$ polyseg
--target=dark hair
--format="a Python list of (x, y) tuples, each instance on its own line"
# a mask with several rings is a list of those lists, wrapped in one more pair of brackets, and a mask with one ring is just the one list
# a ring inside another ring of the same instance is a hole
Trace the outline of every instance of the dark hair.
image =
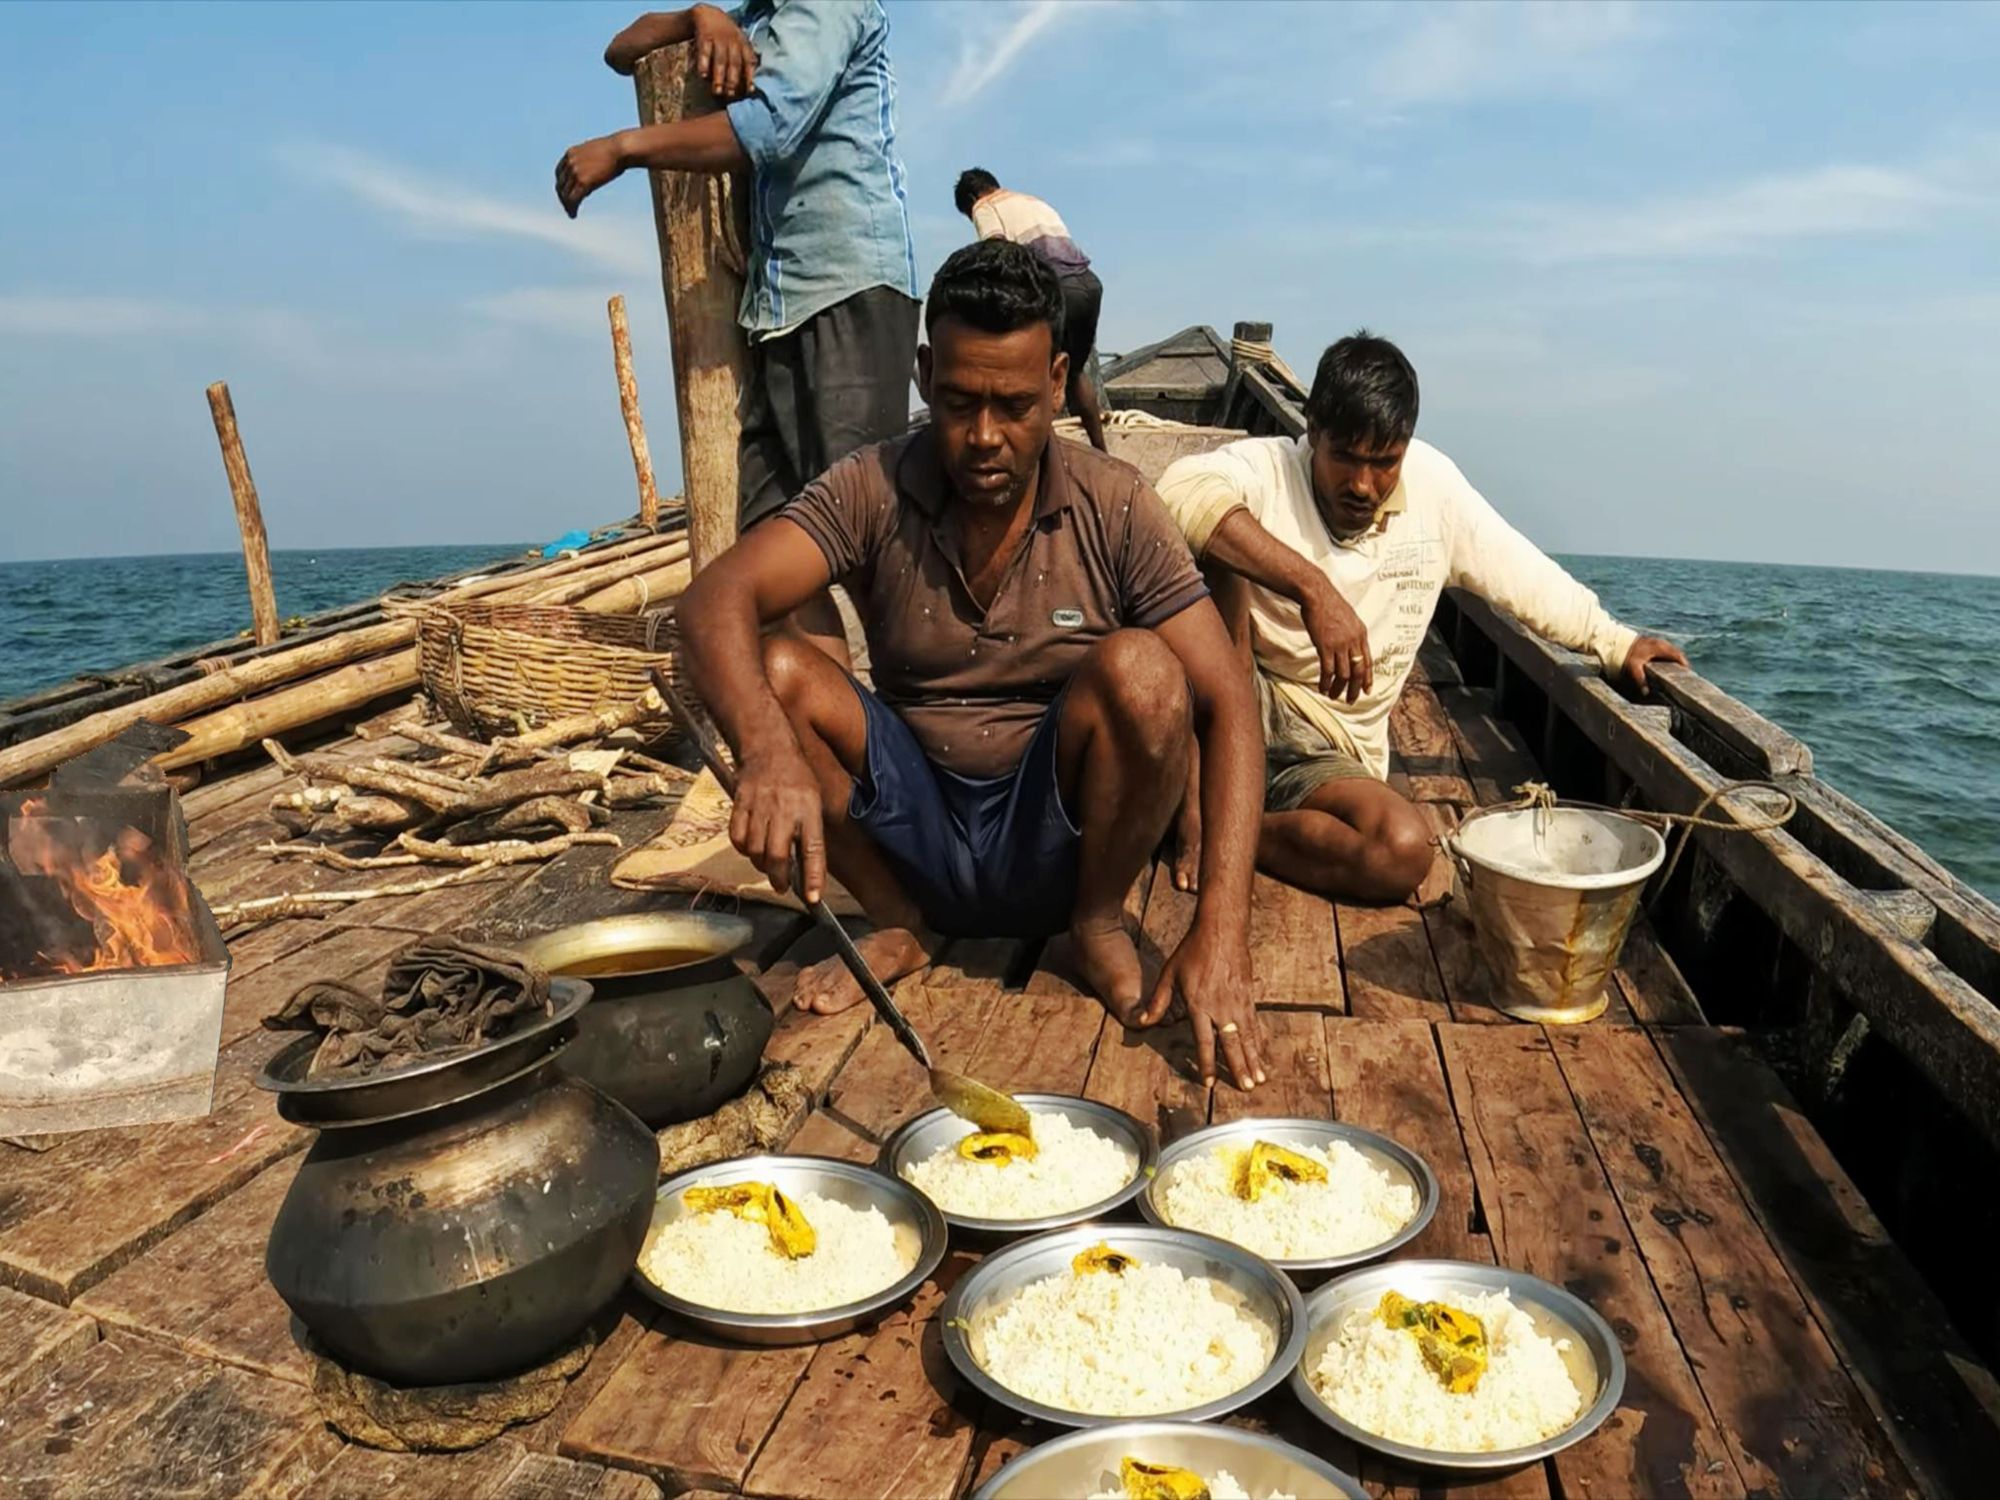
[(975, 168), (964, 171), (957, 180), (954, 191), (954, 201), (960, 214), (969, 214), (977, 200), (1000, 187), (998, 180), (989, 172), (982, 168)]
[(1311, 426), (1340, 444), (1358, 443), (1376, 447), (1407, 442), (1414, 434), (1419, 408), (1418, 378), (1409, 361), (1394, 344), (1363, 329), (1328, 346), (1319, 362), (1305, 410)]
[(936, 274), (929, 289), (925, 313), (925, 333), (931, 333), (942, 318), (956, 318), (983, 332), (1004, 335), (1043, 322), (1049, 326), (1052, 351), (1061, 349), (1064, 331), (1063, 299), (1057, 277), (1047, 263), (1026, 247), (1004, 239), (985, 239), (953, 252)]

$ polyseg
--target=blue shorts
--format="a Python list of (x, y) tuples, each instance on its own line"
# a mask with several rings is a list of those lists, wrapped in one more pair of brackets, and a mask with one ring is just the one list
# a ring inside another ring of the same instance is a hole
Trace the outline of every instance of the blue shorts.
[(849, 819), (872, 838), (931, 929), (952, 936), (1045, 937), (1068, 929), (1075, 900), (1081, 832), (1061, 802), (1056, 751), (1063, 698), (1059, 696), (1045, 714), (1018, 766), (1009, 774), (983, 780), (960, 776), (931, 762), (908, 725), (869, 690), (854, 683), (866, 720), (865, 767), (850, 796)]

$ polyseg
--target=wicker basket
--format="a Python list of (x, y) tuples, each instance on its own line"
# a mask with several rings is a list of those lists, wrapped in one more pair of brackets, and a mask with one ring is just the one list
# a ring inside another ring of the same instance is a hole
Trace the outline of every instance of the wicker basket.
[(558, 605), (486, 603), (473, 601), (453, 607), (433, 606), (418, 611), (419, 662), (425, 690), (458, 731), (483, 738), (520, 732), (560, 718), (633, 702), (652, 688), (648, 669), (659, 665), (673, 678), (677, 636), (671, 607), (637, 616), (598, 615)]

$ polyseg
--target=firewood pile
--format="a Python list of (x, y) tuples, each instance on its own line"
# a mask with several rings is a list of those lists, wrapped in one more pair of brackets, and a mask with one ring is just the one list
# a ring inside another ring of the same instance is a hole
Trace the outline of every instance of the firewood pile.
[(359, 757), (291, 753), (273, 739), (262, 742), (268, 756), (290, 779), (270, 799), (269, 814), (292, 837), (260, 845), (259, 852), (351, 872), (443, 867), (445, 875), (361, 889), (310, 890), (254, 899), (215, 909), (224, 928), (318, 912), (374, 897), (412, 894), (466, 881), (500, 867), (546, 860), (577, 846), (622, 843), (605, 825), (615, 811), (645, 806), (678, 794), (693, 780), (691, 773), (636, 749), (634, 726), (659, 719), (664, 705), (652, 691), (630, 704), (554, 721), (538, 728), (483, 744), (424, 721), (422, 699), (403, 717), (356, 731), (364, 738), (394, 737), (409, 743), (402, 753)]

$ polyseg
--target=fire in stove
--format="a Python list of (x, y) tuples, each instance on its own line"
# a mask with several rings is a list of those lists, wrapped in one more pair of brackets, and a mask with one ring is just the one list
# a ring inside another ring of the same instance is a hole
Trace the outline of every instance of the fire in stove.
[(152, 1122), (206, 1113), (211, 1104), (229, 956), (212, 916), (186, 873), (186, 827), (174, 792), (149, 762), (183, 735), (143, 723), (57, 771), (43, 791), (0, 794), (0, 1134), (40, 1133)]
[(22, 920), (8, 924), (13, 936), (0, 940), (0, 983), (44, 975), (187, 964), (199, 957), (186, 879), (163, 855), (154, 838), (132, 825), (111, 825), (89, 816), (51, 816), (46, 798), (30, 798), (7, 820), (5, 850)]

